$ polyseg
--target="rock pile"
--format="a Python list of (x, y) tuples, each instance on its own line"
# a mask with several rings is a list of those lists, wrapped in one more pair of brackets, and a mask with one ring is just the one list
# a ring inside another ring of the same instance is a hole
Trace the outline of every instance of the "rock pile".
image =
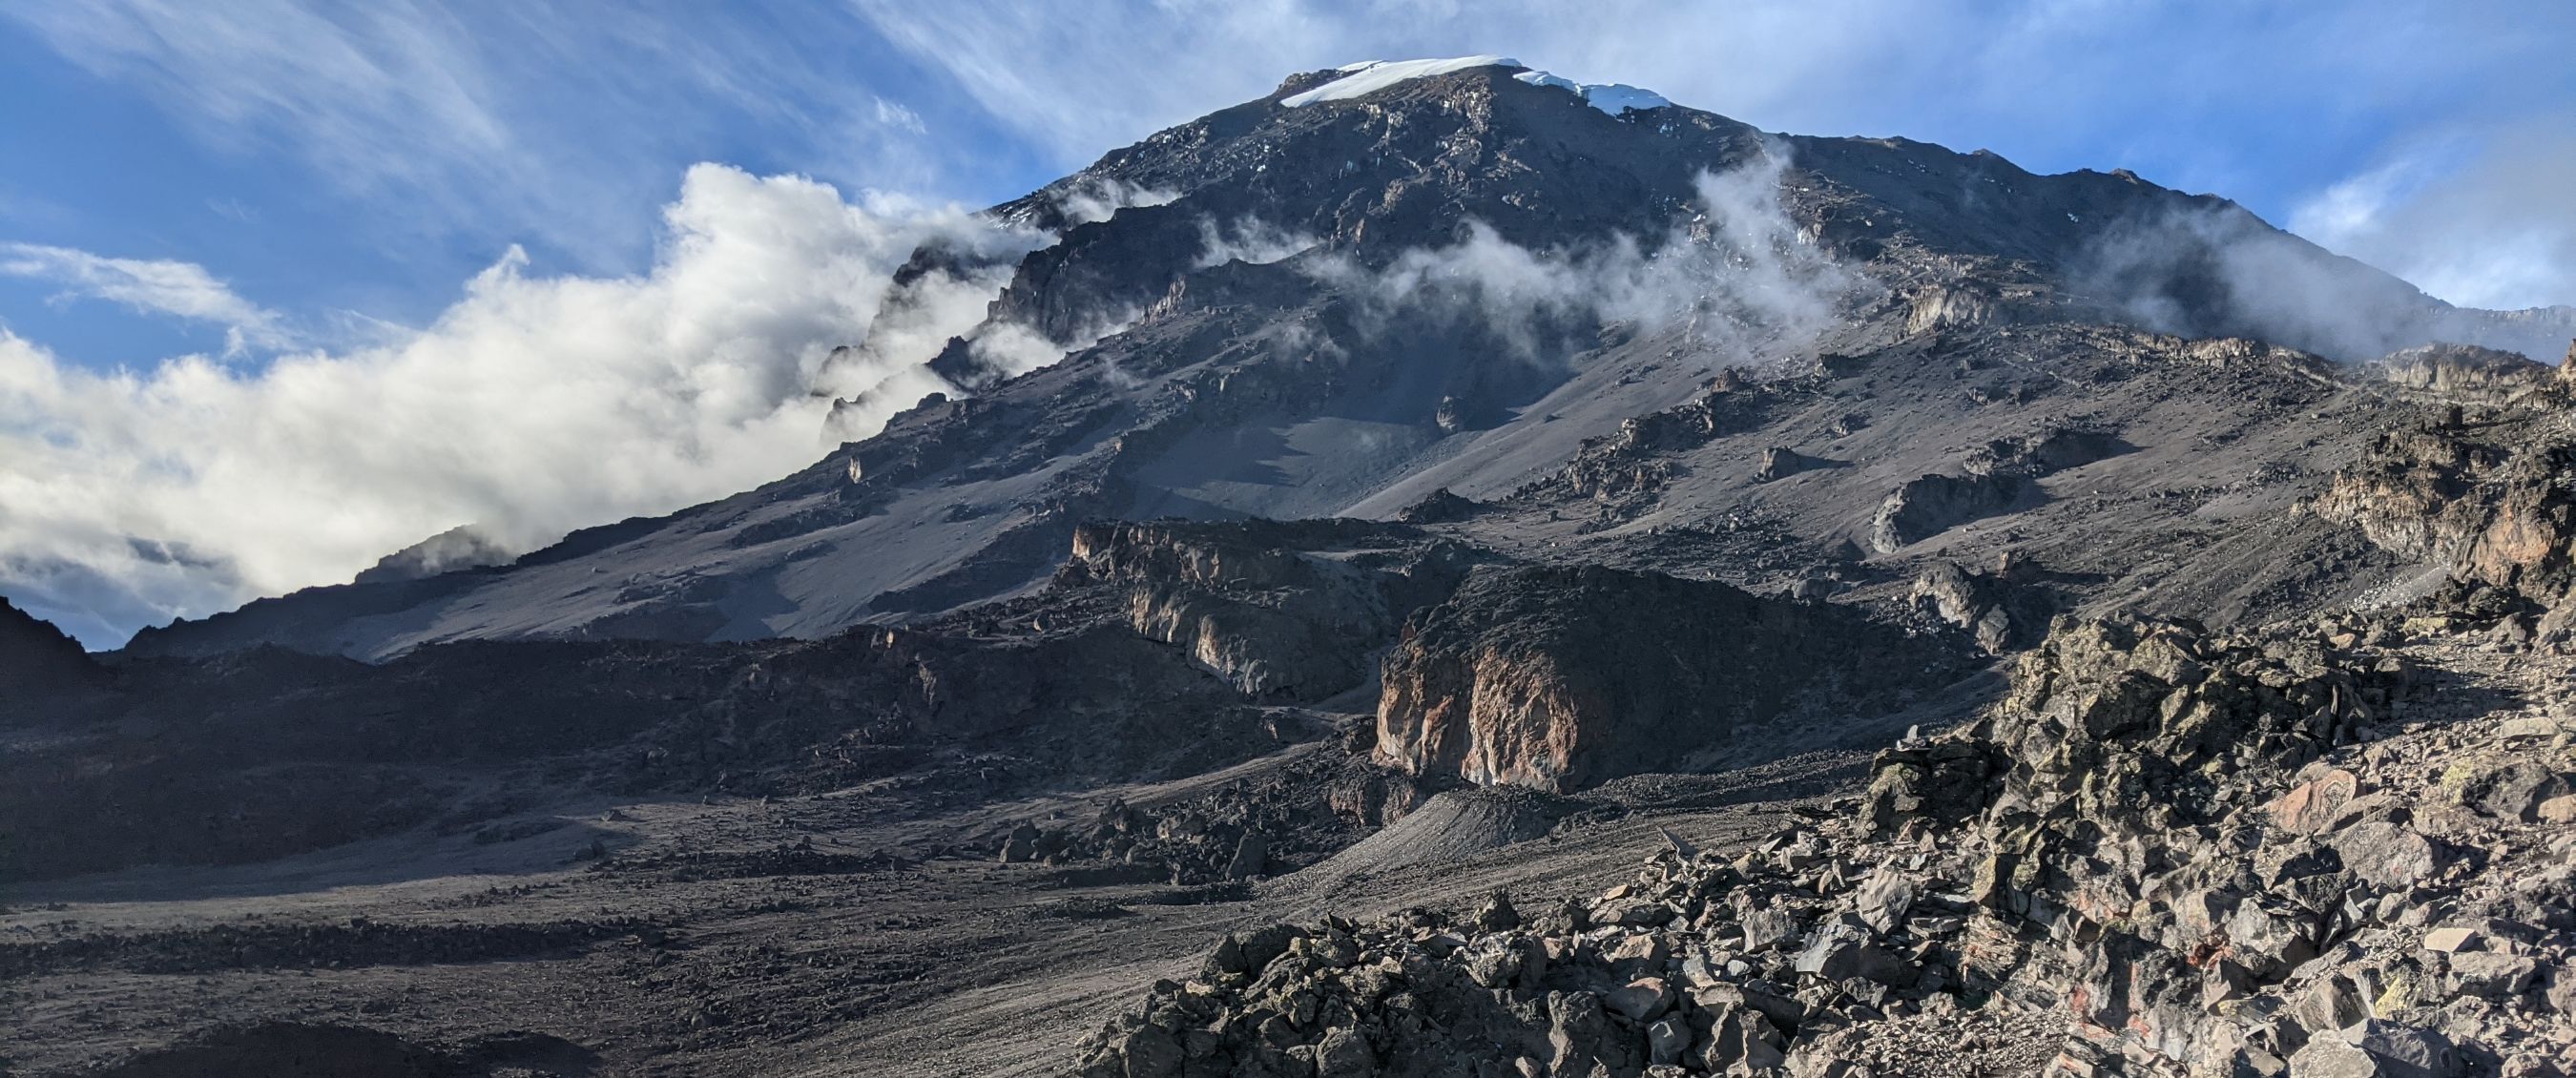
[(1414, 805), (1420, 795), (1407, 780), (1361, 764), (1341, 753), (1317, 753), (1261, 780), (1232, 782), (1201, 796), (1142, 806), (1113, 798), (1088, 817), (1020, 821), (1001, 837), (994, 851), (998, 861), (1115, 869), (1108, 875), (1189, 885), (1256, 879), (1302, 868), (1351, 843), (1365, 828), (1387, 823)]
[(1227, 938), (1196, 978), (1158, 983), (1146, 1003), (1085, 1042), (1083, 1076), (1585, 1076), (2051, 1074), (2074, 1075), (2558, 1075), (2576, 1067), (2576, 834), (2563, 821), (2576, 818), (2576, 719), (2495, 716), (2441, 724), (2405, 720), (2413, 671), (2401, 660), (2301, 636), (2223, 639), (2184, 622), (2063, 622), (2019, 667), (2010, 695), (1976, 723), (1882, 752), (1870, 788), (1837, 818), (1782, 831), (1726, 860), (1677, 839), (1628, 885), (1527, 918), (1501, 896), (1466, 917), (1418, 910), (1367, 923), (1276, 926)]

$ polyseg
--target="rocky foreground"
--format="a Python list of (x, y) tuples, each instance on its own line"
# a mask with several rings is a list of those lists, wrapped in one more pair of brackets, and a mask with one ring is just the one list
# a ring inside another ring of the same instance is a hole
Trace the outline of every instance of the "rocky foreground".
[(1730, 858), (1677, 837), (1627, 884), (1552, 909), (1521, 911), (1502, 893), (1473, 913), (1415, 910), (1372, 921), (1275, 926), (1227, 936), (1194, 978), (1158, 982), (1145, 1001), (1086, 1041), (1083, 1076), (1535, 1076), (2134, 1074), (2345, 1076), (2559, 1075), (2576, 1071), (2576, 752), (2576, 716), (2464, 701), (2386, 645), (2456, 627), (2439, 621), (2331, 620), (2306, 631), (2224, 637), (2182, 622), (2062, 622), (2018, 667), (2010, 694), (1978, 722), (1881, 752), (1865, 795), (1839, 802), (1840, 814), (1784, 830)]

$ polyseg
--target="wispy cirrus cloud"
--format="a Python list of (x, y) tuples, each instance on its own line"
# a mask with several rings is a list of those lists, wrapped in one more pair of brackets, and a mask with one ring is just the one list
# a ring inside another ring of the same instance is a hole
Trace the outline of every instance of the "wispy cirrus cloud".
[(634, 248), (636, 228), (680, 169), (724, 154), (744, 132), (762, 135), (763, 160), (801, 158), (796, 168), (864, 186), (918, 187), (927, 176), (901, 148), (918, 148), (930, 129), (917, 109), (855, 79), (834, 49), (865, 30), (843, 11), (766, 4), (722, 8), (652, 1), (610, 15), (591, 5), (542, 0), (465, 8), (407, 0), (352, 5), (314, 0), (252, 0), (211, 4), (166, 0), (29, 0), (0, 7), (0, 28), (12, 23), (100, 82), (146, 100), (202, 142), (237, 157), (292, 159), (323, 189), (420, 234), (490, 236), (541, 243), (591, 269), (631, 268), (647, 254)]
[(62, 287), (57, 299), (92, 298), (119, 304), (136, 311), (222, 326), (227, 334), (227, 354), (238, 354), (250, 348), (280, 349), (292, 346), (297, 337), (286, 328), (284, 316), (245, 299), (200, 265), (184, 261), (110, 257), (71, 248), (21, 243), (0, 243), (0, 275), (32, 279)]
[(513, 133), (499, 110), (494, 74), (464, 24), (423, 6), (400, 2), (327, 8), (284, 0), (212, 4), (142, 0), (60, 3), (37, 0), (8, 12), (67, 58), (96, 74), (138, 88), (207, 137), (228, 143), (284, 142), (311, 156), (341, 182), (363, 185), (391, 179), (426, 181), (461, 157), (495, 160), (512, 150)]

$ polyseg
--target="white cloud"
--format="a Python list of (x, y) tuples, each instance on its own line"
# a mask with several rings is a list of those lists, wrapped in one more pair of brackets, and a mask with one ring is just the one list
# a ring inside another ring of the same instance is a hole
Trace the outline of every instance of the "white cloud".
[(2302, 203), (2290, 217), (2291, 229), (2327, 247), (2396, 273), (2436, 296), (2461, 305), (2505, 309), (2576, 303), (2576, 134), (2554, 124), (2496, 130), (2480, 143), (2455, 138), (2416, 148), (2328, 188)]
[(910, 132), (917, 135), (926, 133), (926, 127), (918, 114), (911, 109), (880, 97), (873, 100), (873, 109), (877, 120), (880, 124)]
[(1695, 213), (1650, 249), (1622, 235), (1571, 250), (1537, 251), (1509, 242), (1481, 223), (1470, 223), (1466, 239), (1448, 247), (1410, 249), (1374, 270), (1336, 256), (1315, 257), (1298, 268), (1363, 302), (1363, 328), (1374, 330), (1429, 318), (1467, 321), (1509, 343), (1526, 360), (1548, 361), (1549, 326), (1566, 319), (1626, 324), (1647, 332), (1682, 326), (1700, 354), (1728, 364), (1776, 354), (1825, 332), (1850, 303), (1874, 294), (1879, 286), (1806, 241), (1779, 201), (1780, 181), (1788, 162), (1788, 151), (1775, 145), (1758, 158), (1726, 173), (1698, 177)]
[[(515, 251), (470, 281), (462, 298), (419, 333), (375, 347), (284, 355), (257, 372), (184, 356), (147, 373), (92, 373), (0, 329), (0, 587), (102, 646), (143, 623), (225, 609), (251, 596), (346, 579), (384, 554), (460, 524), (474, 524), (508, 546), (526, 550), (576, 526), (678, 508), (771, 481), (820, 457), (829, 398), (816, 395), (818, 374), (832, 346), (865, 340), (891, 270), (934, 235), (961, 249), (1026, 247), (1027, 237), (998, 233), (961, 212), (880, 200), (853, 206), (828, 185), (704, 164), (688, 172), (651, 271), (632, 277), (541, 276)], [(879, 413), (913, 403), (881, 393)], [(929, 356), (881, 356), (889, 368)]]
[(1292, 232), (1249, 217), (1238, 219), (1229, 227), (1221, 227), (1215, 219), (1203, 217), (1199, 222), (1203, 248), (1194, 264), (1201, 269), (1238, 261), (1258, 265), (1274, 263), (1316, 247), (1320, 241), (1314, 236)]
[(1179, 195), (1172, 191), (1131, 186), (1114, 179), (1102, 179), (1061, 191), (1058, 203), (1066, 219), (1073, 225), (1106, 221), (1124, 208), (1163, 206), (1175, 200)]
[(183, 261), (115, 258), (69, 248), (19, 243), (0, 243), (0, 274), (46, 281), (65, 287), (64, 295), (104, 299), (139, 311), (216, 324), (227, 328), (227, 354), (236, 354), (249, 347), (282, 348), (293, 343), (280, 315), (244, 299), (201, 266)]

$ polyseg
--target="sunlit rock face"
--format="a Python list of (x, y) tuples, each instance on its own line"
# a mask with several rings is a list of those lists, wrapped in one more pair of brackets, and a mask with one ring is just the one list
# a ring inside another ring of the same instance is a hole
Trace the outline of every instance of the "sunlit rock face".
[(1955, 653), (1836, 608), (1761, 597), (1730, 586), (1597, 567), (1492, 569), (1476, 572), (1449, 601), (1416, 614), (1385, 661), (1378, 711), (1378, 759), (1414, 774), (1461, 778), (1471, 783), (1569, 790), (1633, 773), (1690, 769), (1700, 762), (1758, 760), (1785, 740), (1811, 745), (1841, 717), (1891, 711), (1909, 691), (1936, 686)]

